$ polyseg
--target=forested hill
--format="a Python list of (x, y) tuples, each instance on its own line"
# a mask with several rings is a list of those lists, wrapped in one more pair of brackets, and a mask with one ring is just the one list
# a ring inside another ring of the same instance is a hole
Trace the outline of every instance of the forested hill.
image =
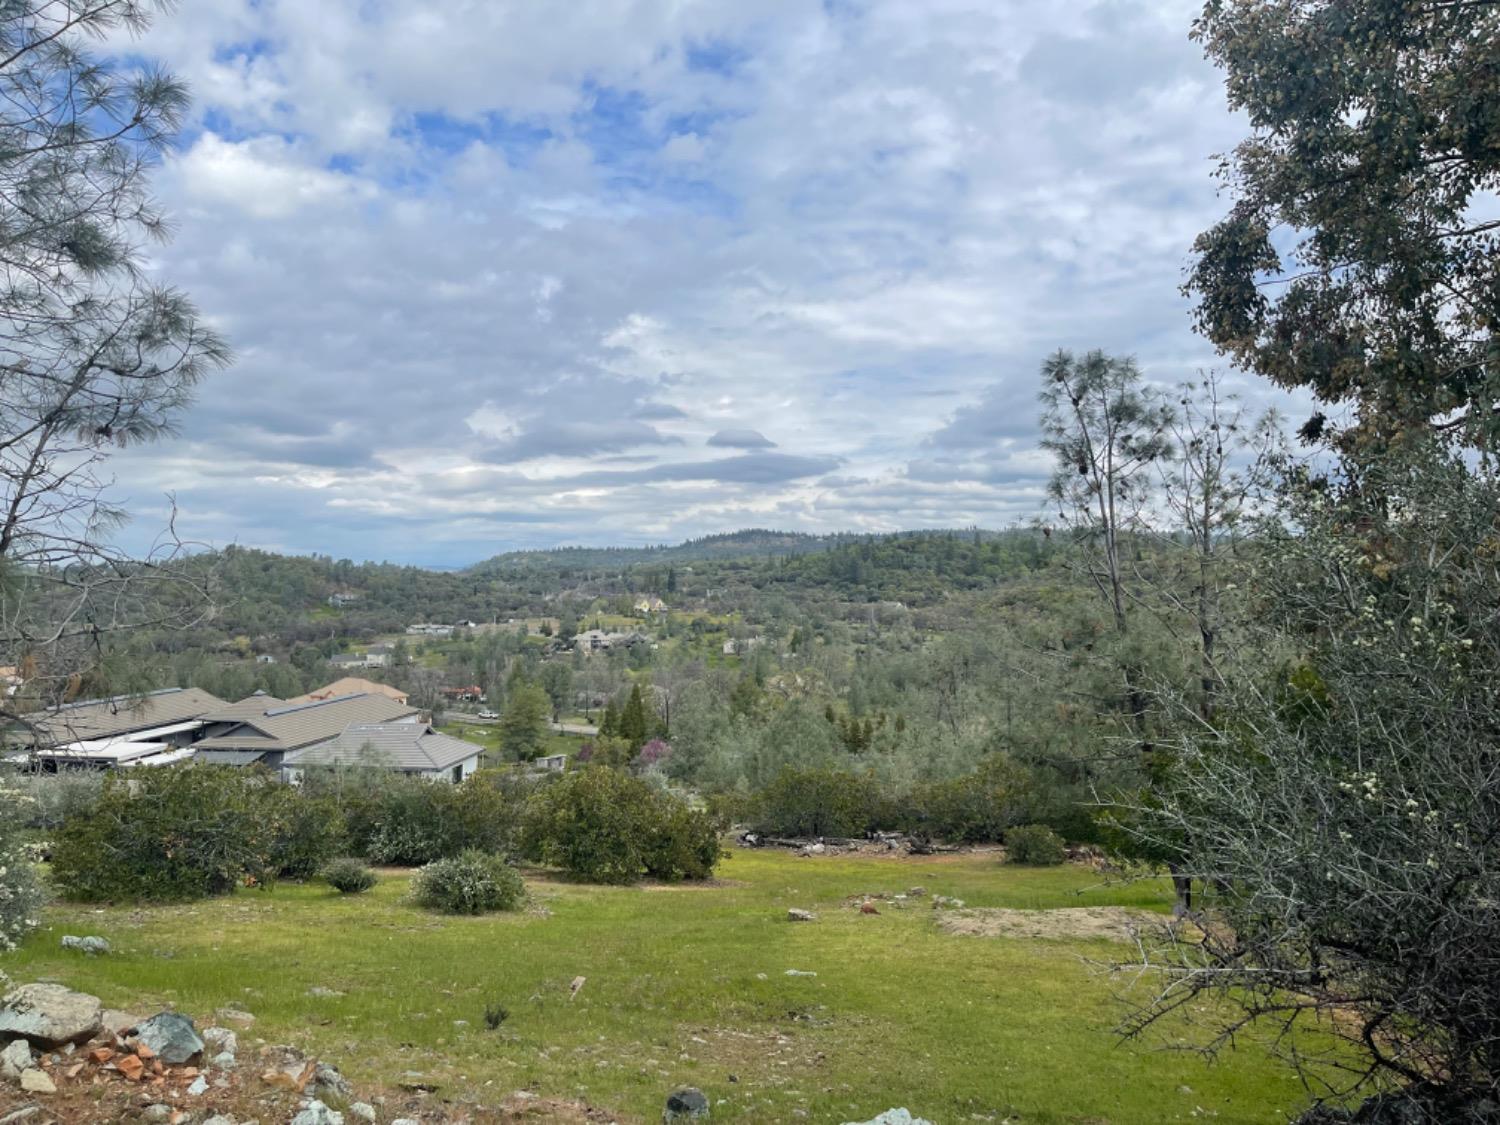
[(740, 531), (687, 540), (679, 544), (638, 547), (571, 547), (502, 553), (466, 569), (472, 573), (499, 573), (540, 569), (567, 571), (619, 570), (642, 565), (745, 558), (782, 558), (825, 551), (843, 542), (860, 537), (847, 534), (821, 535), (760, 529), (746, 529)]

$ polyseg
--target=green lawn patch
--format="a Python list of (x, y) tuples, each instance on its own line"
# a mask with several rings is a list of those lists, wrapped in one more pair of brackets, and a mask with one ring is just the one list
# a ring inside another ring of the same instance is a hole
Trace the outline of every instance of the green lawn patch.
[[(408, 873), (387, 871), (370, 894), (345, 897), (318, 883), (185, 906), (143, 909), (54, 906), (38, 932), (2, 965), (19, 982), (47, 976), (101, 996), (108, 1005), (147, 1013), (169, 1002), (200, 1018), (223, 1006), (240, 1005), (258, 1016), (253, 1036), (296, 1043), (335, 1062), (366, 1090), (418, 1070), (439, 1084), (441, 1094), (494, 1099), (517, 1089), (586, 1100), (637, 1121), (657, 1120), (667, 1091), (682, 1083), (700, 1086), (715, 1104), (714, 1120), (766, 1122), (863, 1120), (899, 1104), (938, 1123), (1004, 1118), (1030, 1123), (1276, 1122), (1306, 1100), (1294, 1078), (1251, 1040), (1214, 1066), (1188, 1054), (1121, 1044), (1110, 1031), (1120, 1014), (1108, 983), (1090, 963), (1126, 952), (1108, 943), (957, 936), (940, 931), (926, 899), (865, 916), (845, 904), (849, 896), (923, 888), (976, 906), (1034, 909), (1119, 905), (1164, 911), (1171, 899), (1161, 883), (1109, 886), (1083, 868), (1020, 869), (998, 865), (990, 854), (917, 858), (797, 857), (784, 852), (735, 851), (711, 886), (600, 888), (530, 874), (531, 910), (474, 918), (432, 915), (404, 904)], [(62, 933), (104, 935), (115, 952), (91, 959), (59, 949)], [(485, 1029), (484, 1010), (496, 1003), (510, 1013), (498, 1031)], [(789, 906), (816, 911), (816, 923), (788, 923)], [(587, 982), (571, 1000), (569, 983), (581, 975)], [(314, 986), (345, 994), (311, 997)]]

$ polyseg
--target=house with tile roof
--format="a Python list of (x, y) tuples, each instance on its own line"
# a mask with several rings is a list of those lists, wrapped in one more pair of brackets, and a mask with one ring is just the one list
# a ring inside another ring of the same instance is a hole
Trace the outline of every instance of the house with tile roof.
[(300, 696), (293, 697), (287, 702), (311, 702), (329, 699), (337, 696), (362, 693), (384, 695), (404, 705), (408, 700), (408, 694), (399, 688), (360, 677), (343, 677), (331, 683)]
[(196, 746), (199, 762), (238, 765), (260, 764), (278, 770), (287, 754), (334, 738), (354, 723), (418, 723), (418, 709), (380, 694), (357, 693), (306, 702), (281, 701), (269, 696), (253, 696), (204, 717), (214, 726)]
[(24, 716), (23, 740), (43, 749), (75, 742), (117, 739), (149, 732), (159, 733), (163, 727), (178, 728), (161, 736), (176, 745), (185, 745), (195, 740), (203, 729), (203, 716), (226, 705), (223, 700), (199, 688), (171, 688), (140, 694), (73, 702)]
[(284, 776), (294, 781), (309, 769), (359, 766), (387, 769), (409, 775), (457, 784), (478, 769), (483, 747), (436, 731), (430, 724), (417, 722), (352, 723), (333, 738), (285, 755), (282, 761)]

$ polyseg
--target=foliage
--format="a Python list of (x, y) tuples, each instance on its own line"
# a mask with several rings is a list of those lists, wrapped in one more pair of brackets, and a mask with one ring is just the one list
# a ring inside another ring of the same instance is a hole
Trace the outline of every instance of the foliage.
[(28, 856), (21, 827), (34, 815), (31, 810), (35, 798), (23, 791), (0, 781), (0, 952), (12, 951), (28, 931), (38, 925), (38, 913), (46, 898), (42, 885)]
[(886, 811), (879, 787), (870, 775), (834, 769), (802, 769), (787, 767), (757, 796), (755, 822), (757, 828), (764, 832), (777, 835), (807, 837), (842, 837), (861, 836), (885, 819)]
[(25, 795), (25, 825), (31, 828), (53, 830), (71, 817), (87, 815), (98, 800), (103, 788), (105, 777), (101, 771), (71, 770), (53, 774), (18, 772), (4, 776), (4, 786)]
[(501, 722), (501, 746), (506, 754), (520, 761), (530, 761), (540, 753), (546, 735), (548, 717), (552, 707), (546, 691), (541, 687), (530, 682), (523, 682), (516, 685), (507, 698)]
[(332, 860), (322, 870), (323, 880), (342, 894), (358, 894), (369, 890), (376, 885), (377, 879), (375, 873), (360, 860), (348, 856)]
[(93, 811), (67, 820), (53, 837), (52, 876), (67, 896), (86, 901), (174, 901), (228, 893), (241, 884), (272, 885), (279, 873), (291, 830), (289, 816), (299, 798), (259, 771), (217, 766), (190, 765), (137, 771), (129, 776), (111, 774)]
[(594, 765), (571, 773), (533, 796), (527, 808), (523, 848), (528, 856), (559, 867), (589, 882), (628, 883), (647, 875), (667, 880), (708, 878), (718, 858), (718, 826), (709, 816), (625, 773), (604, 766)]
[(1006, 858), (1010, 862), (1031, 866), (1048, 866), (1060, 864), (1066, 859), (1066, 849), (1063, 839), (1048, 826), (1032, 824), (1013, 828), (1005, 833)]
[(1007, 836), (1008, 831), (1030, 818), (1037, 809), (1036, 783), (1030, 771), (1002, 753), (986, 757), (975, 772), (956, 779), (919, 786), (902, 805), (906, 826), (913, 835), (956, 843), (998, 842)]
[(437, 860), (420, 868), (412, 878), (412, 898), (417, 905), (447, 913), (472, 915), (517, 909), (525, 898), (525, 888), (519, 874), (500, 856), (471, 849), (450, 857)]
[(344, 826), (336, 803), (329, 798), (305, 794), (290, 786), (277, 785), (264, 791), (264, 804), (276, 827), (271, 860), (279, 876), (301, 880), (313, 878), (328, 861), (342, 851), (346, 843)]
[[(1225, 998), (1231, 1014), (1208, 1047), (1229, 1043), (1250, 1022), (1285, 1023), (1305, 1013), (1321, 1014), (1340, 1043), (1332, 1053), (1356, 1089), (1404, 1081), (1447, 1108), (1438, 1116), (1451, 1121), (1500, 1094), (1500, 911), (1500, 784), (1495, 732), (1500, 729), (1500, 481), (1456, 452), (1422, 449), (1370, 462), (1346, 461), (1332, 479), (1293, 476), (1282, 498), (1278, 525), (1267, 528), (1253, 586), (1255, 632), (1226, 675), (1223, 714), (1211, 727), (1198, 724), (1172, 747), (1181, 764), (1159, 805), (1135, 809), (1139, 835), (1179, 845), (1190, 871), (1211, 883), (1213, 919), (1203, 943), (1165, 953), (1165, 988), (1132, 1026), (1137, 1031), (1187, 1004), (1200, 1011), (1204, 992)], [(1300, 1069), (1318, 1061), (1302, 1045), (1293, 1055)]]
[(1229, 215), (1199, 237), (1189, 283), (1200, 331), (1242, 365), (1291, 388), (1307, 387), (1323, 402), (1359, 401), (1364, 423), (1388, 433), (1456, 413), (1475, 442), (1493, 436), (1496, 427), (1495, 264), (1499, 229), (1484, 205), (1500, 183), (1500, 78), (1493, 47), (1500, 34), (1500, 7), (1491, 2), (1418, 4), (1402, 0), (1310, 0), (1301, 4), (1260, 0), (1209, 0), (1193, 33), (1225, 73), (1230, 107), (1246, 115), (1252, 130), (1221, 170), (1235, 197)]

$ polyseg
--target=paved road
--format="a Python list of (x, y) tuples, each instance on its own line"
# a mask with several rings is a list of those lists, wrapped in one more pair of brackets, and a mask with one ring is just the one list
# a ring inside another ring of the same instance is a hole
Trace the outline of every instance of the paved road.
[[(548, 723), (549, 728), (555, 733), (583, 736), (594, 736), (598, 734), (598, 726), (582, 723)], [(473, 714), (449, 710), (444, 716), (444, 721), (456, 723), (460, 722), (481, 726), (498, 724), (499, 719), (483, 718)]]

